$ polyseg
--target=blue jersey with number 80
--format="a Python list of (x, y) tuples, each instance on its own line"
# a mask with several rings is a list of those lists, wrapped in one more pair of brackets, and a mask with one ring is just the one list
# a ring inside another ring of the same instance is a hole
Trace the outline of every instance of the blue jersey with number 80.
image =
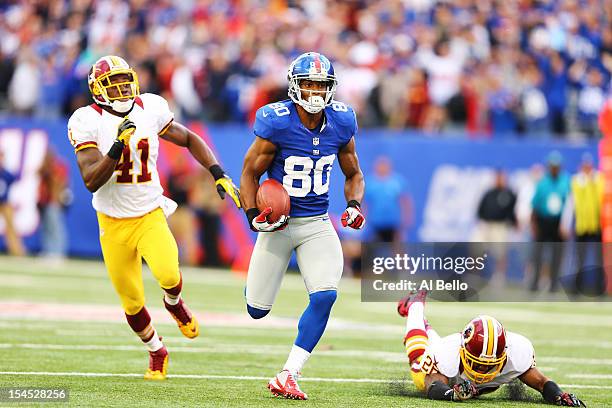
[(323, 214), (327, 212), (329, 204), (328, 194), (330, 181), (330, 173), (336, 159), (337, 154), (351, 139), (357, 133), (357, 124), (355, 114), (351, 107), (343, 103), (335, 101), (324, 109), (325, 119), (320, 129), (310, 130), (303, 125), (293, 102), (289, 99), (263, 106), (257, 111), (254, 127), (255, 135), (274, 143), (277, 149), (275, 157), (267, 172), (269, 178), (279, 181), (289, 193), (291, 204), (290, 217), (305, 217)]

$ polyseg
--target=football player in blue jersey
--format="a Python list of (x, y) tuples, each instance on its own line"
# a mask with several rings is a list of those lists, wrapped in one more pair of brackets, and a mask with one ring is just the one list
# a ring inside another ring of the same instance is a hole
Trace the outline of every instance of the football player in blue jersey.
[[(248, 313), (255, 319), (263, 318), (271, 310), (294, 249), (299, 267), (309, 295), (309, 304), (299, 320), (297, 337), (282, 371), (269, 381), (268, 387), (274, 395), (295, 399), (307, 399), (307, 395), (300, 390), (297, 380), (303, 366), (323, 334), (333, 305), (337, 296), (337, 289), (343, 268), (343, 257), (339, 238), (327, 214), (330, 173), (336, 158), (346, 178), (344, 189), (347, 205), (341, 220), (344, 227), (363, 229), (365, 220), (360, 208), (365, 186), (355, 149), (356, 117), (352, 107), (334, 100), (337, 81), (332, 64), (325, 56), (315, 52), (301, 54), (292, 62), (288, 71), (289, 99), (261, 107), (257, 112), (254, 126), (255, 140), (246, 154), (241, 179), (241, 193), (249, 224), (252, 230), (259, 232), (250, 262), (245, 293)], [(290, 196), (291, 208), (289, 217), (281, 217), (277, 222), (269, 222), (270, 207), (261, 212), (256, 207), (255, 199), (261, 175), (265, 172), (284, 186)]]

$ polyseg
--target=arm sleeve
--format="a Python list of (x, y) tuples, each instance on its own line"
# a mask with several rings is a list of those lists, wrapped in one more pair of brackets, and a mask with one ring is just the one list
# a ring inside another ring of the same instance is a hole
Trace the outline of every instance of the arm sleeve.
[(91, 109), (88, 107), (84, 108), (81, 108), (73, 113), (68, 122), (68, 137), (70, 142), (75, 150), (75, 153), (86, 148), (98, 146), (97, 134), (95, 126), (96, 120), (89, 115), (87, 113), (86, 109)]
[(452, 401), (453, 399), (454, 392), (452, 388), (440, 381), (434, 381), (430, 386), (427, 392), (427, 398), (435, 400), (441, 400)]

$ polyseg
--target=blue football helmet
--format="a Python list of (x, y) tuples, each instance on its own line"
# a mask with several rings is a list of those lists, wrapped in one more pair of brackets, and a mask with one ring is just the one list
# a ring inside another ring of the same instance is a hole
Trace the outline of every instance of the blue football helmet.
[[(289, 85), (288, 90), (288, 94), (292, 101), (301, 106), (308, 112), (312, 114), (319, 112), (327, 106), (331, 104), (335, 94), (337, 83), (334, 69), (328, 58), (321, 54), (314, 52), (308, 52), (297, 57), (290, 65), (288, 71), (288, 79)], [(312, 95), (306, 100), (302, 98), (302, 88), (299, 87), (302, 80), (321, 81), (325, 81), (327, 85), (324, 96), (316, 95)]]

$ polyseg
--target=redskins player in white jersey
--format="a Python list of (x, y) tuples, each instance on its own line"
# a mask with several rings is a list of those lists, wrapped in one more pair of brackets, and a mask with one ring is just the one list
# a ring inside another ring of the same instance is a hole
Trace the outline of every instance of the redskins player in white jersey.
[(441, 338), (425, 319), (424, 308), (427, 291), (418, 291), (398, 301), (398, 313), (407, 319), (404, 343), (410, 363), (412, 379), (416, 387), (431, 399), (454, 401), (463, 401), (493, 391), (517, 378), (525, 384), (541, 393), (545, 401), (562, 406), (587, 406), (574, 395), (562, 391), (559, 386), (541, 373), (536, 367), (534, 350), (530, 341), (522, 335), (505, 330), (501, 323), (492, 317), (484, 315), (478, 316), (470, 321), (463, 331)]
[(162, 380), (167, 376), (168, 353), (152, 324), (146, 308), (142, 278), (142, 258), (146, 261), (164, 293), (163, 304), (176, 321), (182, 333), (190, 339), (199, 335), (199, 326), (196, 318), (190, 311), (181, 297), (182, 277), (179, 269), (177, 244), (168, 227), (166, 219), (176, 208), (176, 203), (164, 196), (156, 166), (159, 150), (160, 138), (188, 149), (194, 158), (213, 174), (221, 199), (227, 194), (240, 208), (239, 191), (221, 168), (211, 150), (199, 136), (175, 121), (165, 99), (155, 94), (140, 94), (137, 74), (124, 59), (116, 56), (101, 57), (92, 67), (88, 79), (89, 87), (94, 103), (76, 110), (68, 121), (68, 134), (75, 151), (79, 168), (86, 187), (93, 193), (93, 206), (97, 213), (100, 231), (100, 240), (105, 264), (113, 285), (119, 296), (129, 325), (147, 346), (150, 357), (145, 379)]

